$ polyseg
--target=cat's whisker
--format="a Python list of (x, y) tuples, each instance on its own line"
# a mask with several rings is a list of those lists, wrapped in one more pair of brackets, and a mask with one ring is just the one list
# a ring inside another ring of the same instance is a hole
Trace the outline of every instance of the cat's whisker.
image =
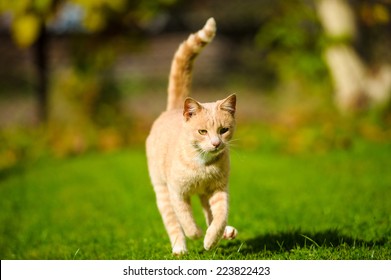
[(241, 139), (232, 139), (228, 141), (227, 140), (226, 144), (228, 148), (237, 147), (237, 142)]
[(240, 140), (240, 138), (233, 138), (235, 139), (231, 139), (227, 142), (236, 142)]
[(230, 144), (234, 142), (237, 142), (241, 139), (238, 138), (234, 138), (236, 139), (232, 139), (226, 142), (228, 143), (229, 144)]

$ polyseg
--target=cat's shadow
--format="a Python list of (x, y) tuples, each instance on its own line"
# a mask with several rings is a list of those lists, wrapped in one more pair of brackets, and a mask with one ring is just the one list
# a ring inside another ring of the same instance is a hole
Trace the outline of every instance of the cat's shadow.
[(368, 247), (376, 245), (384, 245), (387, 241), (384, 239), (367, 241), (351, 237), (341, 233), (337, 230), (332, 229), (318, 232), (308, 232), (297, 230), (286, 232), (281, 232), (277, 233), (260, 235), (243, 241), (240, 239), (228, 242), (222, 246), (225, 250), (233, 252), (235, 250), (236, 252), (244, 255), (249, 254), (257, 254), (263, 252), (277, 253), (280, 252), (288, 252), (298, 248), (307, 248), (311, 247), (320, 248), (334, 248), (347, 245), (351, 247), (363, 246)]

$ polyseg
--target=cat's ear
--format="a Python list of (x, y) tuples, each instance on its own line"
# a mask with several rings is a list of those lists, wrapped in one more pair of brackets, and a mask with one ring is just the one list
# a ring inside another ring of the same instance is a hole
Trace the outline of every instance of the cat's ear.
[(234, 116), (236, 109), (236, 94), (232, 94), (222, 101), (221, 102), (219, 106), (219, 109), (226, 111), (228, 111), (232, 115)]
[(193, 116), (195, 115), (202, 110), (202, 105), (195, 100), (189, 97), (185, 99), (184, 106), (183, 115), (187, 121)]

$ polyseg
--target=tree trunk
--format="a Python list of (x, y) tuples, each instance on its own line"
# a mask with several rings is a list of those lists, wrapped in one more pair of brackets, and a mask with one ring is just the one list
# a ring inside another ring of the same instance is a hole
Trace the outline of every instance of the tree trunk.
[(357, 28), (354, 14), (352, 9), (345, 0), (319, 0), (317, 7), (319, 18), (330, 41), (324, 52), (325, 59), (331, 73), (333, 79), (336, 97), (336, 103), (340, 110), (345, 113), (358, 110), (367, 109), (373, 105), (383, 104), (389, 101), (391, 90), (391, 67), (388, 65), (382, 65), (376, 72), (368, 68), (352, 46), (353, 41), (357, 36)]
[(48, 115), (48, 53), (47, 55), (48, 47), (48, 36), (45, 24), (42, 22), (38, 39), (34, 46), (33, 50), (34, 50), (35, 63), (37, 74), (37, 79), (38, 81), (36, 94), (37, 94), (39, 120), (46, 123)]

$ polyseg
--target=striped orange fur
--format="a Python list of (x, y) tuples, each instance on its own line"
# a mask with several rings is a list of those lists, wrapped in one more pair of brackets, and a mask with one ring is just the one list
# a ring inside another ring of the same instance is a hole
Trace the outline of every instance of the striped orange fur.
[(189, 36), (187, 40), (180, 45), (173, 58), (169, 79), (167, 108), (155, 121), (146, 142), (148, 165), (151, 181), (155, 191), (158, 208), (171, 243), (173, 254), (180, 255), (187, 252), (186, 237), (193, 239), (203, 237), (202, 229), (195, 223), (190, 202), (190, 197), (197, 194), (200, 198), (206, 220), (207, 228), (204, 239), (204, 248), (208, 250), (215, 246), (221, 238), (231, 239), (236, 237), (237, 229), (227, 226), (228, 210), (228, 180), (230, 167), (229, 158), (229, 143), (232, 138), (235, 128), (236, 95), (231, 95), (224, 99), (209, 103), (201, 103), (188, 97), (191, 78), (193, 61), (206, 45), (213, 40), (216, 30), (215, 20), (211, 17), (202, 29)]

